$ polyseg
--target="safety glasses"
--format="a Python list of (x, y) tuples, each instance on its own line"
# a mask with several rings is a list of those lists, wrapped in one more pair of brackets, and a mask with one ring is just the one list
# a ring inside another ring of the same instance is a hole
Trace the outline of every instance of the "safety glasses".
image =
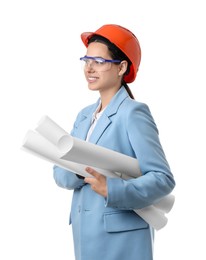
[(111, 69), (112, 63), (114, 63), (118, 64), (122, 62), (119, 60), (105, 59), (101, 57), (83, 56), (85, 57), (81, 57), (80, 60), (84, 69), (92, 68), (94, 70), (99, 72), (103, 72)]

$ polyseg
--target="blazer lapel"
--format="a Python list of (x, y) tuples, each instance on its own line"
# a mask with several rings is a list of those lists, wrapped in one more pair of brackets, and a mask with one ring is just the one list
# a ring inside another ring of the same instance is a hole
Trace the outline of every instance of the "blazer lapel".
[(108, 116), (103, 113), (99, 119), (89, 139), (89, 142), (94, 143), (96, 144), (103, 133), (108, 126), (109, 125), (111, 124), (111, 121)]
[(90, 137), (89, 142), (94, 143), (96, 144), (101, 137), (105, 130), (112, 122), (111, 118), (110, 117), (116, 114), (120, 105), (128, 96), (128, 94), (124, 87), (121, 87), (120, 89), (112, 99), (103, 113), (99, 119)]
[(99, 99), (95, 104), (90, 107), (82, 112), (81, 119), (76, 125), (76, 127), (75, 136), (83, 140), (86, 140), (87, 134), (91, 125), (91, 122), (93, 114), (97, 107), (99, 102)]
[(87, 134), (91, 124), (91, 116), (87, 116), (89, 117), (84, 117), (86, 118), (82, 121), (81, 122), (78, 127), (79, 129), (78, 134), (78, 138), (83, 139), (81, 140), (86, 140)]

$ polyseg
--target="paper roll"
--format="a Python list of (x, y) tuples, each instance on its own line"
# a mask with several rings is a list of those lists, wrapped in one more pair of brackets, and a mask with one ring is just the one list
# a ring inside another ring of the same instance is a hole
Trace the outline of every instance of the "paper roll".
[[(39, 157), (55, 164), (67, 170), (71, 171), (80, 175), (84, 177), (92, 177), (85, 170), (85, 169), (88, 165), (79, 164), (73, 162), (60, 159), (61, 154), (60, 153), (56, 146), (39, 134), (31, 130), (29, 130), (26, 135), (23, 142), (22, 148), (26, 151), (31, 153)], [(95, 168), (96, 171), (102, 172), (105, 176), (114, 178), (118, 177), (112, 172), (106, 171), (103, 169)]]
[(142, 209), (134, 210), (134, 211), (148, 223), (149, 223), (149, 225), (157, 230), (159, 230), (165, 226), (167, 224), (168, 220), (163, 211), (153, 206), (149, 206)]
[(77, 138), (73, 137), (67, 133), (52, 120), (48, 116), (44, 116), (40, 121), (36, 130), (39, 133), (59, 148), (59, 152), (61, 152), (61, 159), (95, 167), (109, 171), (114, 172), (118, 172), (135, 178), (141, 176), (141, 172), (138, 164), (138, 160), (129, 156), (114, 151), (85, 141)]

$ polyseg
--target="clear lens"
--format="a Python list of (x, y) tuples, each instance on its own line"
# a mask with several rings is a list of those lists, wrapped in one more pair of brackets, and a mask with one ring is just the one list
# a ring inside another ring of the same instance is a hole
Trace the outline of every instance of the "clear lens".
[(92, 59), (90, 58), (86, 58), (86, 57), (81, 60), (82, 66), (85, 69), (94, 69), (92, 70), (101, 72), (105, 71), (110, 70), (111, 66), (111, 63), (110, 62), (106, 62), (103, 60), (99, 58)]

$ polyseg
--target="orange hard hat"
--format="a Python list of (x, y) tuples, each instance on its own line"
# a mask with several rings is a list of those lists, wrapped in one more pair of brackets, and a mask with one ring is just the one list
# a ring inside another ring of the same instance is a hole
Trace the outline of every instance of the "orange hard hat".
[(106, 38), (107, 39), (119, 48), (129, 59), (131, 61), (130, 70), (129, 74), (125, 75), (124, 79), (126, 83), (130, 83), (134, 81), (140, 64), (141, 56), (141, 50), (138, 39), (136, 37), (132, 32), (125, 28), (119, 25), (113, 24), (108, 24), (101, 27), (97, 30), (94, 32), (85, 32), (81, 34), (81, 38), (86, 47), (88, 47), (88, 42), (90, 38), (94, 35), (99, 35)]

